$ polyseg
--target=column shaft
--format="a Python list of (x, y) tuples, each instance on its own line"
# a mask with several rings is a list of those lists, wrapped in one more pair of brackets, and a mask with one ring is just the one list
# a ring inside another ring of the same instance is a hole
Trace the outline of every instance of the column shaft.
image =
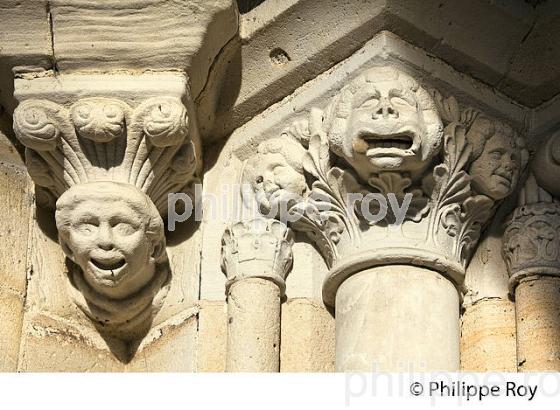
[(278, 285), (269, 280), (258, 278), (247, 278), (232, 284), (229, 289), (228, 302), (228, 319), (227, 356), (226, 371), (231, 372), (279, 372), (280, 332), (280, 300), (281, 294)]
[(452, 283), (436, 272), (426, 269), (404, 265), (392, 265), (368, 269), (350, 277), (339, 287), (336, 298), (336, 371), (459, 371), (459, 345), (460, 341), (459, 320), (459, 299), (457, 290)]
[(560, 277), (533, 276), (520, 282), (517, 286), (515, 292), (517, 328), (517, 347), (518, 371), (560, 371)]

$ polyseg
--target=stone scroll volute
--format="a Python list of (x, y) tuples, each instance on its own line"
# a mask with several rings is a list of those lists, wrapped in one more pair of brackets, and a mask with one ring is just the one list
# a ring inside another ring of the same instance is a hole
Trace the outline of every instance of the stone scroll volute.
[[(282, 135), (260, 142), (255, 154), (247, 160), (242, 181), (251, 188), (244, 191), (245, 202), (254, 202), (265, 216), (285, 220), (293, 230), (306, 233), (323, 256), (330, 270), (323, 286), (323, 299), (327, 305), (334, 306), (337, 287), (349, 276), (368, 267), (390, 264), (409, 264), (429, 268), (441, 273), (461, 288), (466, 267), (477, 245), (482, 232), (502, 200), (514, 192), (528, 158), (523, 138), (510, 125), (474, 109), (460, 105), (454, 97), (445, 97), (438, 91), (425, 88), (412, 76), (393, 66), (369, 68), (349, 81), (322, 106), (307, 107), (308, 116), (287, 124)], [(404, 206), (405, 211), (400, 218), (390, 204), (391, 196), (398, 206)], [(385, 207), (371, 196), (388, 198)], [(381, 214), (382, 218), (368, 218)]]

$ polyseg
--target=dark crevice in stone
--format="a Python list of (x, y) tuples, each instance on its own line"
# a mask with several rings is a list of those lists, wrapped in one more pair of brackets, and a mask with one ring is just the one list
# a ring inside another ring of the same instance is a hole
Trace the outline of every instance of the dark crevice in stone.
[(267, 0), (237, 0), (238, 7), (241, 14), (244, 14), (250, 11), (262, 3)]

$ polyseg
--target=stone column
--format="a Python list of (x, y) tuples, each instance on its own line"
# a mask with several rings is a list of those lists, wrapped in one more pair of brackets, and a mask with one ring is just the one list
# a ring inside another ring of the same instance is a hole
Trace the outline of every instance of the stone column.
[(507, 267), (502, 255), (502, 239), (504, 231), (504, 219), (507, 215), (502, 216), (499, 212), (490, 226), (486, 231), (483, 239), (479, 245), (466, 271), (465, 284), (465, 295), (462, 305), (463, 309), (461, 313), (461, 371), (474, 372), (517, 372), (516, 345), (516, 331), (515, 304), (509, 296)]
[(560, 277), (554, 277), (536, 274), (521, 280), (515, 289), (517, 327), (517, 354), (519, 371), (560, 371)]
[[(295, 119), (280, 137), (272, 137), (259, 143), (244, 169), (243, 180), (250, 186), (259, 210), (271, 217), (288, 220), (291, 229), (305, 234), (322, 254), (329, 269), (322, 288), (323, 302), (336, 313), (336, 369), (340, 371), (364, 371), (459, 370), (460, 361), (459, 298), (466, 270), (481, 234), (503, 199), (515, 190), (520, 171), (526, 164), (527, 155), (522, 137), (509, 125), (469, 107), (462, 106), (451, 96), (446, 98), (436, 90), (429, 91), (407, 72), (388, 63), (382, 66), (377, 65), (352, 74), (335, 95), (329, 91), (328, 98), (314, 99), (306, 117)], [(394, 98), (394, 89), (408, 95), (404, 100)], [(287, 213), (275, 212), (279, 205), (285, 205)]]
[(339, 287), (336, 298), (336, 371), (423, 371), (438, 370), (457, 371), (459, 367), (459, 297), (455, 286), (437, 272), (427, 269), (404, 265), (392, 265), (367, 269), (350, 277)]
[(510, 276), (510, 292), (515, 296), (517, 329), (517, 358), (519, 371), (560, 371), (560, 203), (547, 192), (538, 186), (534, 178), (530, 177), (522, 193), (519, 206), (512, 215), (504, 236), (504, 256), (507, 262)]
[(292, 264), (291, 246), (293, 242), (291, 231), (283, 224), (275, 220), (258, 219), (247, 222), (238, 222), (226, 230), (223, 239), (223, 254), (222, 269), (227, 276), (226, 291), (228, 303), (228, 322), (226, 368), (228, 372), (279, 372), (280, 338), (280, 305), (285, 293), (285, 278)]

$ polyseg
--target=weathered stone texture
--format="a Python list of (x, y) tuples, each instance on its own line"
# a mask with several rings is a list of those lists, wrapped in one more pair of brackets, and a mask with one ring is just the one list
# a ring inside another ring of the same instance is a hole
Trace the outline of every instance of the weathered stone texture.
[(405, 265), (394, 265), (369, 269), (352, 276), (342, 284), (337, 294), (336, 353), (336, 371), (394, 371), (398, 372), (425, 371), (458, 371), (460, 335), (459, 324), (459, 295), (452, 283), (434, 271)]
[(4, 0), (0, 6), (0, 366), (0, 371), (148, 372), (213, 372), (236, 371), (297, 372), (367, 371), (560, 371), (560, 136), (559, 1), (328, 0), (44, 0), (28, 1)]
[(335, 357), (335, 321), (333, 316), (324, 306), (322, 302), (307, 298), (288, 299), (282, 306), (280, 368), (280, 372), (333, 372)]
[[(28, 255), (30, 224), (32, 213), (32, 195), (30, 191), (31, 184), (24, 170), (17, 164), (12, 163), (10, 158), (0, 156), (0, 201), (2, 205), (0, 218), (0, 321), (2, 328), (0, 335), (0, 371), (15, 371), (17, 367), (21, 334), (23, 323), (23, 313), (27, 287)], [(0, 147), (4, 142), (0, 140)]]
[(522, 281), (517, 287), (515, 293), (516, 303), (518, 354), (518, 366), (520, 371), (560, 371), (560, 278), (554, 277), (536, 277)]
[(197, 349), (197, 372), (224, 372), (226, 368), (227, 323), (228, 315), (227, 304), (223, 301), (213, 301), (201, 300), (198, 323), (198, 329), (196, 351)]
[(277, 285), (270, 281), (256, 278), (249, 278), (232, 284), (228, 297), (228, 352), (226, 370), (233, 372), (279, 372), (280, 332), (280, 291)]
[(516, 354), (516, 339), (515, 306), (512, 301), (496, 298), (479, 299), (474, 305), (467, 307), (461, 318), (461, 370), (471, 372), (513, 372), (517, 371)]

